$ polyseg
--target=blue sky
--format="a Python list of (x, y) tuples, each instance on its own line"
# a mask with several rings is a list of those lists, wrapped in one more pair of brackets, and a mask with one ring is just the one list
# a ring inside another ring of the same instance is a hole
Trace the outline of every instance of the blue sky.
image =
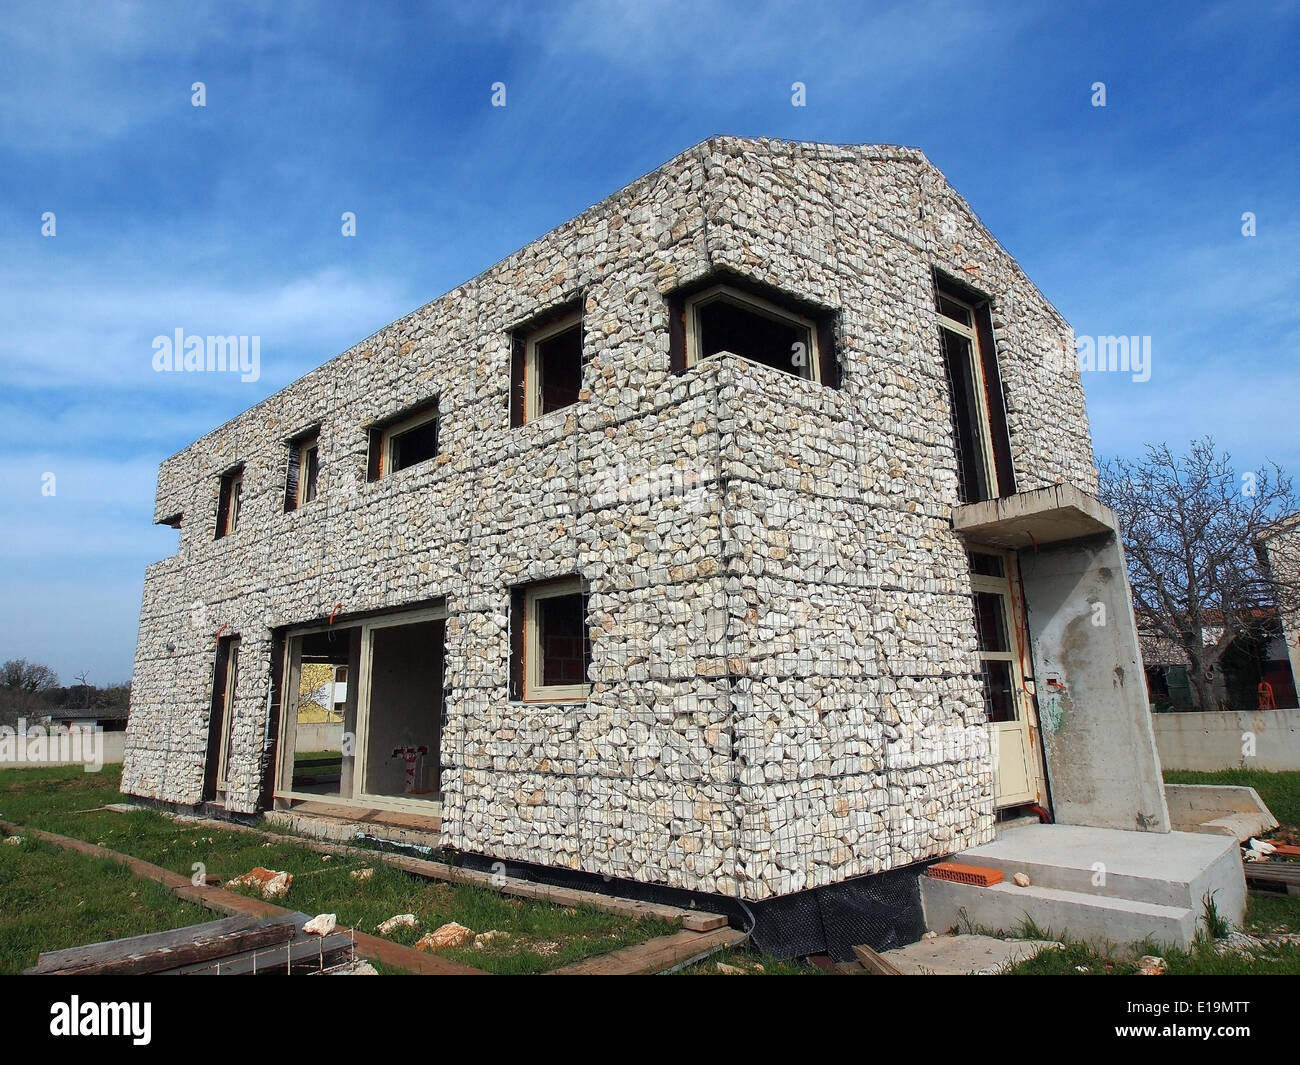
[[(130, 676), (144, 565), (174, 551), (176, 533), (150, 524), (158, 462), (293, 379), (711, 134), (915, 145), (926, 152), (1081, 335), (1151, 335), (1152, 379), (1086, 375), (1097, 454), (1139, 454), (1143, 443), (1213, 434), (1245, 470), (1269, 458), (1300, 472), (1297, 429), (1300, 145), (1300, 14), (1294, 4), (740, 3), (242, 4), (2, 2), (0, 6), (0, 553), (0, 658), (28, 657), (102, 684)], [(153, 372), (151, 340), (180, 326), (188, 333), (261, 336), (261, 380)], [(357, 237), (340, 235), (341, 212), (357, 213)], [(507, 107), (490, 107), (491, 83), (506, 83)], [(793, 81), (807, 84), (807, 107), (791, 106)], [(206, 83), (206, 107), (191, 106), (193, 82)], [(1095, 81), (1106, 83), (1106, 108), (1090, 105)], [(42, 213), (55, 212), (56, 236), (41, 236)], [(1242, 236), (1245, 211), (1256, 215), (1257, 235)], [(56, 474), (56, 495), (41, 494), (45, 472)]]

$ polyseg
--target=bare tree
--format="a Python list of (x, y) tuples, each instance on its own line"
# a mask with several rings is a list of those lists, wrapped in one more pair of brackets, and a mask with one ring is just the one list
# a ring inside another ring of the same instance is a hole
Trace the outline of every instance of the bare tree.
[(43, 704), (46, 695), (58, 687), (58, 677), (50, 667), (23, 659), (12, 659), (0, 664), (0, 720), (10, 721), (34, 707)]
[(1157, 633), (1176, 644), (1186, 656), (1196, 709), (1215, 709), (1211, 672), (1237, 638), (1262, 636), (1279, 605), (1294, 599), (1293, 576), (1284, 575), (1282, 567), (1267, 565), (1260, 543), (1279, 518), (1298, 509), (1291, 481), (1276, 464), (1238, 476), (1227, 453), (1217, 454), (1212, 438), (1192, 442), (1187, 453), (1176, 457), (1166, 445), (1149, 445), (1144, 461), (1111, 460), (1101, 468), (1101, 497), (1119, 518), (1136, 610)]

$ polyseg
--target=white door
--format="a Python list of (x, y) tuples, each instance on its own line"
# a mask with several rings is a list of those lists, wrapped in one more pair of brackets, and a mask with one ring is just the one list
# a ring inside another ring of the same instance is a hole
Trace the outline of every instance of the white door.
[(1014, 559), (1009, 553), (993, 550), (973, 550), (969, 553), (978, 647), (983, 682), (985, 715), (989, 730), (995, 769), (995, 804), (998, 808), (1039, 801), (1042, 781), (1040, 761), (1036, 748), (1032, 703), (1025, 688), (1023, 666), (1028, 654), (1023, 629), (1012, 590)]

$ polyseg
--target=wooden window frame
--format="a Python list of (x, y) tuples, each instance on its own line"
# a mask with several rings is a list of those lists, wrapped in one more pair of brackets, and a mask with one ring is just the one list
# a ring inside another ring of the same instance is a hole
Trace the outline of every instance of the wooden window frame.
[(438, 422), (437, 441), (433, 456), (403, 468), (412, 469), (434, 460), (442, 454), (441, 423), (442, 412), (436, 399), (392, 420), (373, 425), (370, 430), (370, 452), (367, 479), (372, 482), (384, 479), (392, 475), (392, 449), (395, 438), (431, 422)]
[[(217, 668), (224, 670), (220, 716), (215, 784), (216, 792), (221, 795), (228, 790), (228, 778), (233, 730), (234, 706), (239, 669), (239, 659), (241, 640), (237, 634), (223, 639), (224, 646), (218, 656)], [(214, 705), (213, 712), (218, 712), (218, 707)]]
[[(1010, 570), (1007, 577), (992, 577), (971, 572), (969, 578), (973, 596), (976, 593), (994, 594), (1002, 600), (1004, 636), (1008, 646), (1004, 651), (985, 650), (977, 647), (976, 654), (981, 661), (994, 660), (1009, 663), (1012, 667), (1012, 674), (1018, 696), (1023, 693), (1023, 679), (1021, 675), (1019, 658), (1016, 649), (1019, 643), (1018, 628), (1019, 622), (1017, 606), (1013, 596)], [(1024, 711), (1021, 699), (1017, 697), (1016, 705), (1017, 721)], [(993, 554), (988, 549), (979, 553)]]
[[(705, 358), (713, 358), (699, 354), (703, 347), (698, 309), (703, 305), (722, 300), (758, 316), (764, 317), (807, 331), (809, 347), (805, 366), (784, 371), (797, 378), (821, 384), (821, 335), (823, 331), (818, 322), (807, 316), (782, 306), (778, 303), (725, 283), (720, 283), (709, 287), (686, 298), (684, 305), (685, 317), (685, 358), (687, 368), (697, 365)], [(733, 353), (738, 358), (746, 358), (738, 353)], [(752, 359), (744, 360), (753, 363)]]
[(245, 475), (245, 467), (241, 464), (221, 473), (215, 533), (214, 539), (218, 540), (224, 538), (237, 530), (242, 509), (242, 500)]
[[(974, 392), (977, 422), (976, 433), (980, 444), (984, 485), (980, 486), (983, 499), (997, 498), (999, 494), (997, 459), (993, 442), (989, 395), (984, 368), (984, 354), (978, 329), (977, 306), (941, 288), (936, 306), (940, 320), (940, 328), (963, 337), (969, 342), (971, 351), (969, 388)], [(942, 305), (944, 301), (955, 304), (967, 312), (971, 322), (963, 322), (944, 311)], [(952, 373), (951, 361), (948, 369)]]
[[(289, 460), (286, 476), (285, 512), (294, 511), (319, 498), (318, 478), (319, 474), (320, 434), (319, 427), (298, 435), (289, 442)], [(308, 467), (308, 453), (315, 453), (316, 475), (314, 480), (304, 475)], [(312, 490), (310, 497), (303, 498), (309, 486)]]
[[(517, 589), (513, 605), (520, 613), (515, 636), (512, 640), (512, 651), (518, 655), (516, 692), (512, 701), (527, 703), (585, 703), (590, 697), (592, 686), (590, 681), (577, 685), (542, 685), (541, 680), (541, 655), (537, 617), (537, 603), (546, 599), (581, 594), (589, 611), (589, 587), (581, 577), (570, 577), (527, 585)], [(590, 644), (590, 630), (584, 617), (585, 638)]]
[[(554, 321), (528, 332), (524, 339), (524, 353), (522, 369), (523, 419), (525, 424), (569, 408), (571, 404), (543, 413), (539, 410), (541, 404), (541, 376), (538, 364), (537, 345), (575, 327), (579, 329), (580, 345), (585, 344), (584, 319), (583, 311), (580, 307), (564, 314)], [(586, 365), (580, 351), (580, 372)]]
[[(990, 299), (961, 282), (948, 277), (936, 269), (933, 273), (935, 312), (940, 333), (939, 341), (950, 383), (953, 367), (943, 336), (944, 331), (951, 332), (970, 342), (970, 386), (979, 424), (975, 428), (979, 437), (984, 485), (981, 499), (963, 499), (967, 503), (1011, 496), (1017, 492), (1016, 476), (996, 341), (993, 332)], [(942, 304), (946, 301), (964, 310), (970, 321), (964, 322), (945, 311)], [(956, 394), (949, 396), (956, 417)]]

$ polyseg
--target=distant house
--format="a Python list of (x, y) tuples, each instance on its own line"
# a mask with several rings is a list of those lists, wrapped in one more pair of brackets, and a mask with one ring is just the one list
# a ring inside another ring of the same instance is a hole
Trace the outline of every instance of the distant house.
[[(1235, 640), (1209, 675), (1217, 705), (1204, 710), (1253, 710), (1262, 703), (1261, 684), (1268, 684), (1273, 705), (1280, 709), (1298, 707), (1297, 688), (1277, 610), (1272, 607), (1259, 610), (1262, 633), (1256, 636), (1241, 636)], [(1150, 621), (1138, 614), (1138, 623), (1149, 701), (1153, 712), (1187, 712), (1195, 709), (1186, 654), (1176, 642), (1156, 632)], [(1222, 629), (1207, 628), (1205, 635), (1207, 645), (1219, 640)]]
[(1279, 633), (1283, 645), (1282, 650), (1273, 645), (1271, 652), (1288, 659), (1295, 688), (1300, 686), (1300, 512), (1278, 520), (1258, 538), (1258, 550), (1276, 582), (1279, 613)]
[(65, 708), (52, 709), (46, 716), (45, 724), (66, 727), (98, 727), (107, 732), (122, 732), (127, 728), (128, 713), (126, 707), (106, 708)]

